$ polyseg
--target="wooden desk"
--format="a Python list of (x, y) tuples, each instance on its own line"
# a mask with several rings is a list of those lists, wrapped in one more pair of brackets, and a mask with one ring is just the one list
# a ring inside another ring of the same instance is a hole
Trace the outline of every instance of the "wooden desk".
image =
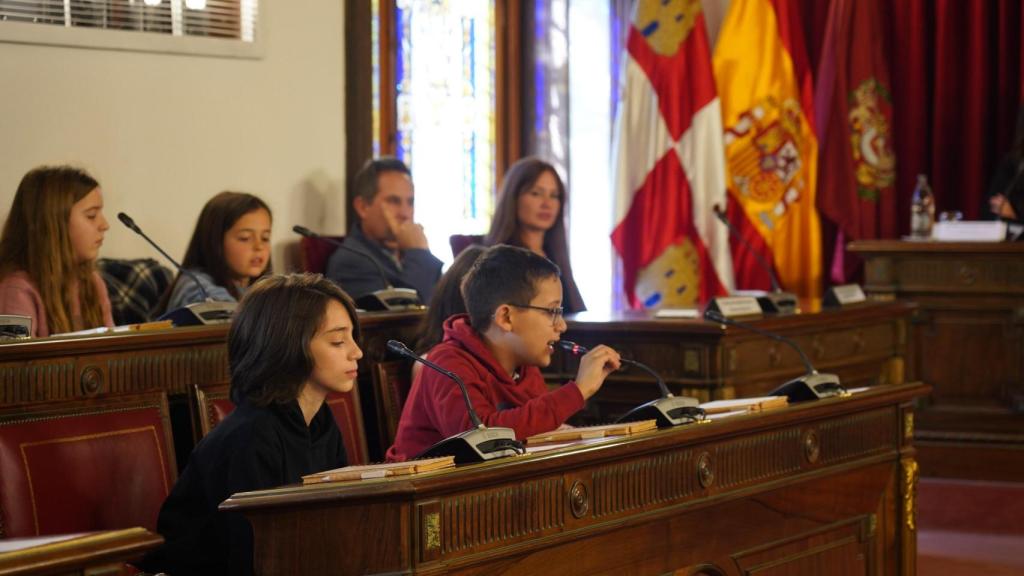
[(141, 559), (143, 555), (162, 544), (163, 538), (142, 528), (130, 529), (55, 537), (29, 538), (0, 541), (0, 576), (39, 576), (48, 575), (117, 576), (130, 573), (122, 569), (125, 563)]
[[(186, 461), (193, 444), (188, 394), (193, 385), (229, 382), (226, 342), (228, 325), (220, 325), (76, 337), (55, 337), (0, 344), (0, 404), (90, 397), (103, 393), (128, 393), (162, 389), (169, 395), (176, 450), (180, 465)], [(364, 359), (360, 362), (359, 389), (371, 459), (381, 455), (376, 433), (377, 426), (373, 384), (373, 367), (384, 360), (388, 338), (411, 339), (422, 316), (422, 312), (366, 313), (360, 315)]]
[[(606, 315), (583, 313), (570, 317), (564, 338), (591, 347), (602, 343), (612, 346), (628, 357), (647, 364), (660, 373), (673, 393), (697, 397), (703, 401), (762, 395), (790, 379), (806, 373), (797, 353), (788, 346), (744, 329), (700, 320), (656, 319), (646, 312), (629, 311)], [(847, 388), (905, 382), (904, 359), (907, 353), (907, 333), (912, 306), (900, 303), (883, 303), (850, 308), (765, 318), (751, 322), (756, 327), (781, 334), (796, 341), (820, 371), (836, 373)], [(593, 399), (585, 421), (607, 422), (635, 406), (657, 397), (658, 390), (647, 374), (635, 370), (613, 374)], [(559, 353), (545, 375), (553, 382), (563, 382), (576, 376), (578, 360)]]
[(224, 502), (220, 509), (244, 512), (254, 526), (257, 571), (266, 574), (649, 574), (914, 574), (916, 547), (915, 492), (917, 471), (912, 444), (913, 399), (929, 392), (924, 385), (897, 385), (766, 413), (654, 432), (600, 444), (501, 460), (413, 477), (293, 487), (238, 494)]
[(927, 475), (995, 480), (1024, 481), (1024, 243), (963, 243), (866, 241), (851, 243), (849, 249), (865, 259), (865, 290), (876, 299), (913, 301), (919, 306), (913, 317), (909, 370), (935, 388), (920, 410), (916, 435), (920, 451), (922, 472)]

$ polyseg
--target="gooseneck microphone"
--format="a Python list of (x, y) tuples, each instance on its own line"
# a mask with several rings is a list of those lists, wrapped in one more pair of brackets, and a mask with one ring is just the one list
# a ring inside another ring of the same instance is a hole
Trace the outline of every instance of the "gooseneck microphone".
[(213, 301), (206, 289), (193, 272), (184, 268), (173, 258), (141, 230), (141, 229), (130, 216), (123, 212), (119, 212), (116, 217), (128, 228), (143, 238), (176, 268), (178, 272), (190, 278), (197, 286), (207, 302)]
[[(705, 412), (699, 406), (699, 402), (696, 398), (674, 396), (666, 386), (662, 377), (650, 367), (637, 361), (619, 357), (620, 361), (624, 364), (636, 367), (646, 372), (655, 378), (661, 392), (661, 397), (657, 399), (634, 408), (618, 419), (618, 422), (629, 422), (645, 420), (656, 420), (659, 428), (668, 427), (695, 422), (703, 418)], [(588, 353), (587, 348), (571, 341), (561, 340), (557, 345), (575, 356), (579, 356)]]
[(754, 248), (747, 239), (742, 236), (737, 228), (728, 218), (726, 214), (716, 203), (712, 208), (713, 213), (720, 222), (726, 226), (731, 236), (739, 241), (743, 246), (754, 258), (760, 268), (768, 274), (772, 288), (771, 292), (757, 295), (757, 299), (764, 312), (786, 314), (795, 313), (797, 305), (797, 300), (794, 294), (783, 291), (773, 269)]
[(404, 344), (396, 340), (388, 340), (386, 345), (390, 351), (424, 365), (454, 381), (460, 388), (467, 411), (474, 428), (442, 440), (415, 457), (424, 458), (444, 456), (454, 456), (456, 464), (477, 462), (526, 453), (522, 443), (516, 440), (515, 432), (512, 428), (498, 427), (486, 427), (475, 412), (465, 384), (458, 375), (416, 354)]
[(292, 230), (303, 237), (322, 240), (350, 253), (356, 254), (366, 259), (372, 264), (385, 288), (381, 290), (374, 291), (355, 299), (358, 307), (367, 310), (377, 311), (384, 310), (398, 310), (417, 309), (423, 307), (418, 294), (414, 289), (404, 288), (395, 288), (389, 281), (385, 271), (378, 261), (369, 254), (360, 249), (354, 248), (332, 238), (323, 236), (303, 226), (295, 225)]
[(704, 314), (705, 319), (722, 324), (734, 326), (751, 331), (787, 345), (796, 351), (805, 367), (806, 373), (783, 384), (767, 394), (773, 396), (786, 396), (790, 402), (794, 403), (848, 394), (846, 390), (841, 384), (839, 377), (834, 374), (818, 372), (804, 352), (796, 342), (779, 334), (758, 328), (746, 323), (727, 318), (717, 311), (708, 309)]
[(128, 228), (143, 238), (172, 264), (180, 274), (189, 278), (198, 288), (204, 298), (203, 302), (192, 303), (180, 308), (167, 311), (158, 320), (171, 320), (172, 324), (179, 327), (197, 325), (224, 324), (230, 321), (237, 306), (237, 302), (224, 302), (214, 301), (198, 277), (193, 271), (186, 269), (143, 232), (133, 219), (123, 212), (119, 212), (116, 217)]

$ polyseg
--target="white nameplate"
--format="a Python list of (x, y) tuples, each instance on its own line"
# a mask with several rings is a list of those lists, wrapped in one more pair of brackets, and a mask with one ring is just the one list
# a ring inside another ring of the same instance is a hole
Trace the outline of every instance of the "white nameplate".
[(762, 317), (762, 309), (756, 297), (748, 296), (731, 296), (729, 297), (719, 297), (712, 299), (708, 306), (709, 309), (717, 311), (726, 318), (749, 317)]
[(1007, 223), (1000, 221), (949, 221), (945, 222), (936, 222), (933, 228), (932, 239), (938, 241), (983, 242), (1001, 242), (1006, 239)]
[(849, 305), (860, 304), (866, 302), (866, 296), (861, 287), (857, 284), (848, 284), (830, 287), (825, 295), (824, 302), (825, 306), (834, 307), (841, 307)]

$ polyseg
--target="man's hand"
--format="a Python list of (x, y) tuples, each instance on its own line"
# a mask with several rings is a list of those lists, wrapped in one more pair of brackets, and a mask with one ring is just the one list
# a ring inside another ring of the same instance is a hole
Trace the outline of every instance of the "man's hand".
[(621, 360), (618, 352), (605, 345), (599, 345), (591, 350), (581, 358), (576, 380), (576, 384), (585, 400), (594, 395), (601, 387), (606, 377), (621, 367)]
[(400, 222), (396, 216), (390, 211), (386, 211), (385, 216), (392, 234), (400, 250), (411, 249), (429, 249), (429, 244), (422, 226), (411, 220)]
[(996, 194), (989, 199), (991, 212), (1000, 217), (1016, 221), (1017, 217), (1012, 205), (1005, 196), (1001, 194)]

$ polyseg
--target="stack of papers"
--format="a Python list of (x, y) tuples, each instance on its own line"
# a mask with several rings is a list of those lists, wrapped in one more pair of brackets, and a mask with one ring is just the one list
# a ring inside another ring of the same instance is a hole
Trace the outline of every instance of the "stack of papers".
[(765, 397), (759, 397), (725, 400), (720, 400), (708, 402), (700, 405), (708, 415), (730, 412), (752, 412), (783, 408), (788, 405), (788, 399), (784, 396), (767, 396)]
[(303, 484), (308, 484), (369, 479), (408, 475), (455, 467), (454, 456), (441, 457), (400, 462), (350, 466), (308, 475), (302, 478)]
[(615, 436), (626, 436), (656, 429), (657, 425), (656, 420), (645, 420), (641, 421), (582, 427), (570, 427), (532, 436), (526, 439), (527, 444), (533, 446), (542, 444), (574, 442), (582, 440)]

